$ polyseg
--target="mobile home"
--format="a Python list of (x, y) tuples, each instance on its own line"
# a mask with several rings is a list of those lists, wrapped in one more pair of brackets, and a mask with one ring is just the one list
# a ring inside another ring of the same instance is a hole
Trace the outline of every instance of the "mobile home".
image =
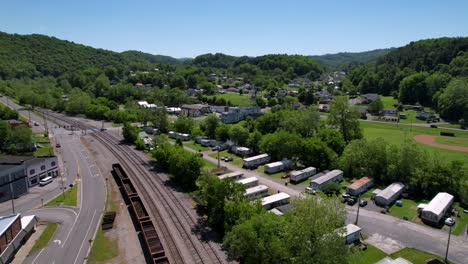
[(218, 176), (218, 178), (222, 180), (225, 179), (230, 179), (237, 180), (241, 178), (243, 176), (243, 172), (237, 171), (235, 172), (233, 172), (225, 174)]
[(375, 197), (374, 199), (376, 204), (382, 205), (383, 206), (387, 206), (393, 203), (400, 195), (403, 192), (404, 188), (404, 184), (398, 182), (390, 185), (386, 188), (378, 193)]
[(292, 171), (290, 174), (290, 181), (293, 182), (299, 182), (312, 176), (316, 174), (317, 171), (315, 167), (309, 167), (304, 169), (296, 171)]
[(271, 163), (265, 165), (264, 169), (265, 173), (272, 174), (289, 169), (293, 164), (294, 163), (290, 160), (282, 160), (284, 161), (279, 161)]
[(245, 186), (245, 188), (250, 188), (258, 185), (258, 178), (254, 177), (250, 177), (248, 178), (242, 179), (237, 181), (237, 183), (239, 183)]
[(339, 170), (333, 170), (318, 178), (311, 181), (310, 186), (312, 188), (315, 190), (322, 190), (323, 187), (327, 184), (333, 182), (338, 182), (342, 180), (343, 176), (343, 171)]
[(358, 196), (366, 191), (373, 185), (373, 181), (371, 178), (367, 177), (363, 177), (358, 180), (354, 181), (353, 183), (348, 186), (346, 192), (351, 195), (354, 196)]
[(267, 210), (286, 204), (288, 204), (291, 197), (289, 194), (282, 192), (269, 196), (265, 197), (262, 200), (262, 206)]
[(426, 222), (433, 224), (438, 224), (440, 221), (450, 208), (454, 201), (454, 197), (449, 194), (444, 192), (440, 192), (431, 200), (429, 204), (422, 209), (421, 215), (421, 219)]
[(243, 159), (243, 167), (246, 168), (250, 169), (254, 169), (263, 164), (267, 163), (270, 159), (269, 155), (267, 154), (263, 154), (259, 155)]
[(264, 197), (268, 195), (268, 187), (264, 185), (259, 185), (246, 189), (246, 190), (244, 194), (245, 197), (252, 200), (258, 198)]

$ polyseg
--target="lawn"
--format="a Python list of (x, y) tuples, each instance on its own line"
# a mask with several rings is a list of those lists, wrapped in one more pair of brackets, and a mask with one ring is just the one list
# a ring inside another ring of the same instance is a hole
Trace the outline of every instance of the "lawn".
[(436, 143), (450, 145), (457, 146), (461, 146), (468, 147), (468, 138), (447, 137), (442, 136), (438, 136), (436, 139)]
[(373, 264), (384, 258), (388, 256), (393, 259), (401, 257), (415, 264), (424, 264), (427, 260), (436, 258), (443, 261), (442, 257), (412, 248), (405, 248), (399, 251), (389, 255), (377, 248), (369, 244), (368, 243), (366, 251), (359, 251), (357, 247), (353, 247), (351, 250), (351, 255), (349, 259), (349, 264)]
[(39, 143), (41, 146), (41, 148), (37, 148), (36, 151), (33, 152), (33, 156), (40, 157), (45, 156), (49, 156), (54, 155), (54, 151), (52, 146), (48, 143)]
[(464, 230), (464, 229), (468, 224), (468, 213), (464, 213), (463, 210), (463, 208), (457, 203), (455, 203), (454, 208), (456, 208), (459, 213), (460, 217), (455, 217), (456, 223), (453, 229), (452, 228), (452, 233), (455, 235), (460, 235)]
[(443, 258), (429, 253), (412, 248), (405, 248), (401, 250), (390, 255), (393, 259), (395, 259), (399, 257), (401, 257), (413, 263), (414, 264), (422, 264), (426, 263), (427, 260), (436, 258), (440, 260), (443, 260)]
[[(392, 124), (387, 124), (368, 122), (361, 122), (360, 124), (365, 138), (370, 140), (379, 138), (383, 139), (389, 143), (400, 145), (403, 144), (406, 138), (412, 140), (415, 135), (423, 134), (438, 135), (441, 131), (454, 132), (457, 138), (468, 138), (468, 133), (460, 131), (449, 131), (441, 129), (437, 129), (424, 127), (408, 126)], [(466, 164), (468, 160), (468, 153), (441, 149), (422, 144), (418, 144), (421, 148), (431, 153), (436, 153), (440, 158), (444, 158), (448, 161), (455, 160), (463, 160)]]
[[(230, 157), (234, 160), (230, 162), (232, 164), (239, 167), (242, 167), (243, 159), (235, 155), (230, 153), (226, 150), (222, 151), (220, 151), (219, 154), (220, 158), (223, 157)], [(209, 156), (213, 158), (217, 158), (218, 156), (217, 152), (215, 153), (209, 154)]]
[(41, 249), (47, 246), (47, 245), (51, 239), (55, 232), (58, 227), (58, 224), (54, 223), (47, 223), (47, 225), (44, 231), (35, 243), (31, 250), (31, 252)]
[(366, 251), (360, 251), (357, 247), (353, 247), (351, 255), (349, 259), (349, 264), (373, 264), (387, 256), (384, 252), (377, 248), (369, 244), (368, 243)]
[(223, 98), (227, 101), (230, 101), (232, 105), (239, 106), (250, 106), (254, 104), (251, 100), (250, 102), (250, 95), (246, 94), (239, 95), (241, 94), (238, 93), (227, 93), (223, 94), (217, 94), (213, 96), (207, 96), (208, 98), (212, 98), (214, 97), (219, 98)]
[(109, 238), (105, 236), (105, 231), (99, 228), (90, 253), (89, 258), (88, 256), (89, 263), (104, 263), (111, 259), (115, 257), (119, 254), (117, 241)]
[(64, 195), (61, 194), (46, 204), (48, 206), (59, 206), (63, 205), (70, 206), (76, 206), (77, 204), (77, 190), (78, 188), (76, 184), (75, 185), (64, 192)]
[(420, 120), (416, 118), (416, 114), (417, 112), (413, 110), (406, 110), (402, 112), (402, 113), (406, 115), (407, 118), (404, 119), (400, 118), (400, 123), (409, 123), (407, 124), (414, 123), (427, 123), (426, 121)]
[(202, 151), (207, 151), (211, 149), (209, 147), (205, 147), (199, 144), (197, 144), (193, 141), (191, 140), (189, 141), (183, 142), (183, 145), (192, 149), (199, 151), (201, 150)]
[(383, 104), (385, 109), (390, 108), (394, 108), (394, 104), (398, 103), (397, 102), (397, 100), (391, 96), (380, 96), (380, 98)]
[(407, 217), (410, 221), (414, 219), (417, 215), (417, 207), (419, 203), (412, 200), (402, 198), (401, 200), (403, 204), (401, 207), (394, 205), (390, 208), (390, 212), (389, 214), (395, 217), (402, 219), (403, 217)]
[(254, 170), (257, 172), (265, 175), (270, 177), (277, 178), (282, 178), (280, 177), (288, 173), (290, 171), (281, 171), (276, 173), (270, 174), (265, 173), (264, 169), (264, 165), (259, 166), (257, 169)]

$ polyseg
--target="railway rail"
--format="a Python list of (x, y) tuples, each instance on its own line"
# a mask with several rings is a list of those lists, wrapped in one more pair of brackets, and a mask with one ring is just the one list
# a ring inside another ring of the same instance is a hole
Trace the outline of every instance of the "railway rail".
[(193, 228), (198, 224), (196, 216), (193, 216), (177, 197), (168, 188), (164, 186), (164, 182), (156, 172), (148, 170), (151, 166), (129, 146), (120, 144), (120, 141), (105, 131), (101, 131), (95, 127), (89, 125), (54, 113), (49, 112), (48, 115), (82, 129), (95, 131), (91, 135), (106, 147), (117, 159), (129, 174), (130, 177), (150, 211), (154, 217), (156, 225), (160, 232), (163, 243), (166, 247), (169, 258), (172, 263), (181, 263), (185, 262), (179, 249), (176, 245), (174, 237), (168, 229), (165, 219), (161, 216), (160, 211), (155, 201), (158, 201), (163, 208), (168, 214), (170, 220), (177, 230), (191, 256), (194, 263), (225, 263), (224, 257), (220, 257), (218, 252), (215, 248), (214, 242), (207, 242), (202, 239), (201, 236), (193, 233)]

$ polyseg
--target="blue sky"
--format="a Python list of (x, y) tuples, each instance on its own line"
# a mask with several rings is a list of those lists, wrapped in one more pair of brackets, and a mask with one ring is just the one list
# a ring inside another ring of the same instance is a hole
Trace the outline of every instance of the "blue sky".
[(157, 0), (115, 0), (111, 1), (97, 0), (62, 1), (54, 0), (0, 0), (0, 31), (23, 34), (37, 33), (53, 36), (83, 44), (116, 51), (135, 50), (178, 57), (193, 57), (200, 54), (220, 52), (233, 55), (247, 55), (251, 56), (274, 53), (315, 55), (348, 51), (353, 52), (382, 48), (402, 46), (414, 40), (447, 36), (468, 36), (468, 1), (464, 0), (427, 1), (415, 0), (385, 0), (340, 1), (336, 0), (306, 1), (289, 0), (275, 1), (252, 0), (214, 1), (194, 0), (190, 1), (170, 0), (161, 1)]

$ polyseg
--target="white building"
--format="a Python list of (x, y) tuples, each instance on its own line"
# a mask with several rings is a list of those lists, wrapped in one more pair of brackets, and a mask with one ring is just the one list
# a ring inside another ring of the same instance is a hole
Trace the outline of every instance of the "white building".
[(398, 183), (393, 183), (383, 190), (378, 193), (375, 197), (374, 199), (376, 204), (387, 206), (393, 203), (401, 194), (404, 190), (404, 184), (397, 182)]
[(360, 233), (362, 229), (360, 227), (353, 224), (349, 224), (341, 230), (340, 231), (341, 234), (344, 238), (345, 236), (345, 242), (346, 244), (350, 244), (360, 240)]
[(317, 172), (316, 168), (314, 167), (309, 167), (301, 170), (295, 171), (290, 172), (290, 181), (293, 182), (299, 182), (312, 176), (316, 174)]
[(333, 170), (318, 178), (311, 181), (310, 186), (312, 188), (315, 190), (322, 190), (323, 187), (329, 183), (334, 182), (338, 182), (342, 180), (343, 176), (343, 171), (339, 170)]
[(290, 160), (281, 160), (283, 161), (279, 161), (271, 163), (265, 165), (264, 168), (265, 173), (272, 174), (289, 169), (293, 164), (294, 163)]
[(258, 198), (264, 197), (268, 195), (268, 191), (269, 189), (267, 186), (263, 185), (259, 185), (246, 189), (246, 190), (244, 194), (245, 197), (252, 200)]
[(279, 192), (281, 193), (274, 194), (270, 196), (264, 197), (262, 200), (262, 206), (267, 210), (286, 204), (288, 204), (291, 197), (289, 194), (283, 192)]
[(259, 155), (243, 159), (243, 167), (246, 168), (253, 169), (263, 164), (267, 163), (270, 159), (269, 155), (267, 154), (262, 154), (260, 155)]
[(235, 172), (233, 172), (225, 174), (218, 176), (218, 178), (222, 180), (225, 179), (230, 179), (237, 180), (241, 178), (243, 176), (243, 172), (237, 171)]
[(450, 208), (454, 201), (454, 197), (449, 194), (444, 192), (440, 192), (431, 200), (429, 204), (422, 209), (421, 214), (421, 219), (424, 221), (429, 222), (437, 225)]
[(248, 178), (242, 179), (237, 181), (237, 183), (239, 183), (245, 186), (245, 188), (250, 188), (258, 185), (258, 178), (254, 177), (250, 177)]

